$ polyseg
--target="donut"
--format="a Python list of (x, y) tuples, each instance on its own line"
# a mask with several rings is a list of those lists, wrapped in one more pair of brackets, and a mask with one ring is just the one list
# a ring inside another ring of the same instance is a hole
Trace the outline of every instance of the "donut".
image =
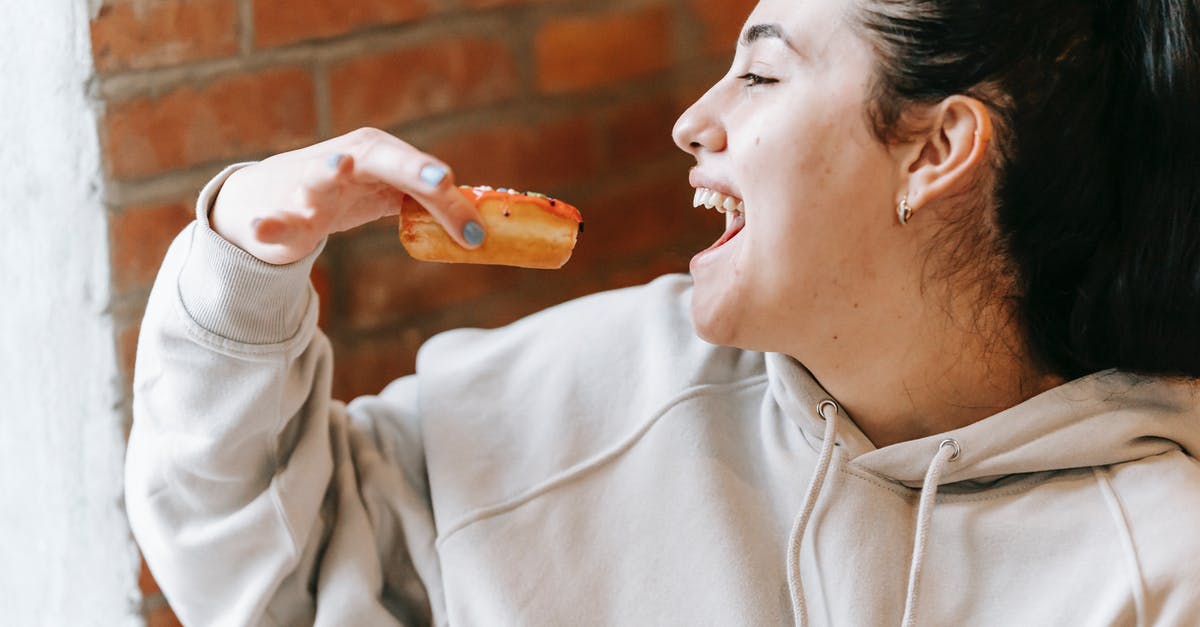
[(434, 262), (489, 264), (541, 269), (556, 269), (562, 267), (570, 257), (583, 226), (582, 216), (575, 206), (532, 192), (519, 192), (504, 188), (460, 186), (459, 191), (476, 206), (481, 215), (487, 239), (479, 249), (466, 249), (453, 240), (432, 215), (411, 197), (405, 198), (401, 208), (399, 238), (407, 252), (415, 259)]

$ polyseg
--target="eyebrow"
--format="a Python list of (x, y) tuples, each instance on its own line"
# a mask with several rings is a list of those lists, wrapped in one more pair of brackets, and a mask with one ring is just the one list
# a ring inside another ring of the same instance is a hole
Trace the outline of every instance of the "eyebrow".
[(770, 24), (758, 24), (748, 27), (743, 35), (740, 43), (747, 46), (759, 40), (771, 38), (778, 39), (794, 50), (794, 47), (784, 34), (781, 26), (775, 22)]

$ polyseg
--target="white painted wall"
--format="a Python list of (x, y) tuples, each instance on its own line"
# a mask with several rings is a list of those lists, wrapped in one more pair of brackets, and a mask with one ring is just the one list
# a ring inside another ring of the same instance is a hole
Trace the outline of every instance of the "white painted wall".
[(110, 295), (106, 227), (95, 116), (85, 91), (92, 75), (87, 0), (0, 0), (0, 187), (0, 624), (15, 626), (139, 626), (136, 553), (123, 512), (122, 491), (123, 440), (112, 324), (107, 309)]

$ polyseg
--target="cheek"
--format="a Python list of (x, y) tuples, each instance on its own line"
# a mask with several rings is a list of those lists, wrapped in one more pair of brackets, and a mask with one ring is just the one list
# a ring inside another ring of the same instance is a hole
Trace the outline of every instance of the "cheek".
[(834, 166), (827, 151), (803, 142), (781, 142), (772, 138), (759, 138), (757, 147), (759, 155), (743, 174), (748, 210), (748, 231), (755, 244), (749, 251), (760, 256), (787, 256), (792, 242), (820, 235), (819, 231), (828, 227), (820, 222), (827, 208), (840, 204), (836, 199), (838, 184)]
[(753, 145), (759, 154), (742, 175), (748, 181), (747, 204), (753, 211), (752, 220), (748, 213), (748, 236), (753, 245), (746, 247), (746, 264), (771, 285), (775, 298), (819, 298), (838, 277), (844, 278), (870, 270), (870, 252), (887, 230), (890, 161), (881, 146), (854, 140), (856, 129), (830, 123), (786, 131), (789, 135), (803, 139), (785, 143), (765, 134), (755, 138)]
[(839, 177), (839, 142), (844, 141), (844, 135), (839, 139), (840, 130), (829, 124), (784, 125), (754, 136), (740, 152), (744, 155), (736, 160), (740, 165), (740, 179), (748, 193), (767, 206), (818, 202)]
[(747, 157), (742, 174), (750, 183), (749, 188), (762, 193), (764, 202), (776, 205), (785, 204), (806, 208), (805, 214), (842, 213), (868, 204), (877, 199), (880, 191), (890, 186), (892, 163), (888, 151), (870, 136), (861, 111), (853, 108), (835, 109), (828, 103), (806, 108), (798, 107), (788, 121), (767, 133), (759, 133), (744, 147)]

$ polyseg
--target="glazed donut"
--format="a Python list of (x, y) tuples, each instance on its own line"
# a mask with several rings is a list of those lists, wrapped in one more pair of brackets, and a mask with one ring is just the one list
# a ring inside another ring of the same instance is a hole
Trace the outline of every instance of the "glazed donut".
[(504, 188), (459, 186), (459, 191), (477, 206), (487, 238), (479, 249), (466, 249), (453, 240), (431, 214), (411, 197), (405, 198), (401, 210), (399, 237), (404, 247), (413, 258), (426, 261), (504, 265), (542, 269), (556, 269), (562, 267), (570, 257), (583, 224), (580, 212), (572, 205), (532, 192), (521, 193)]

